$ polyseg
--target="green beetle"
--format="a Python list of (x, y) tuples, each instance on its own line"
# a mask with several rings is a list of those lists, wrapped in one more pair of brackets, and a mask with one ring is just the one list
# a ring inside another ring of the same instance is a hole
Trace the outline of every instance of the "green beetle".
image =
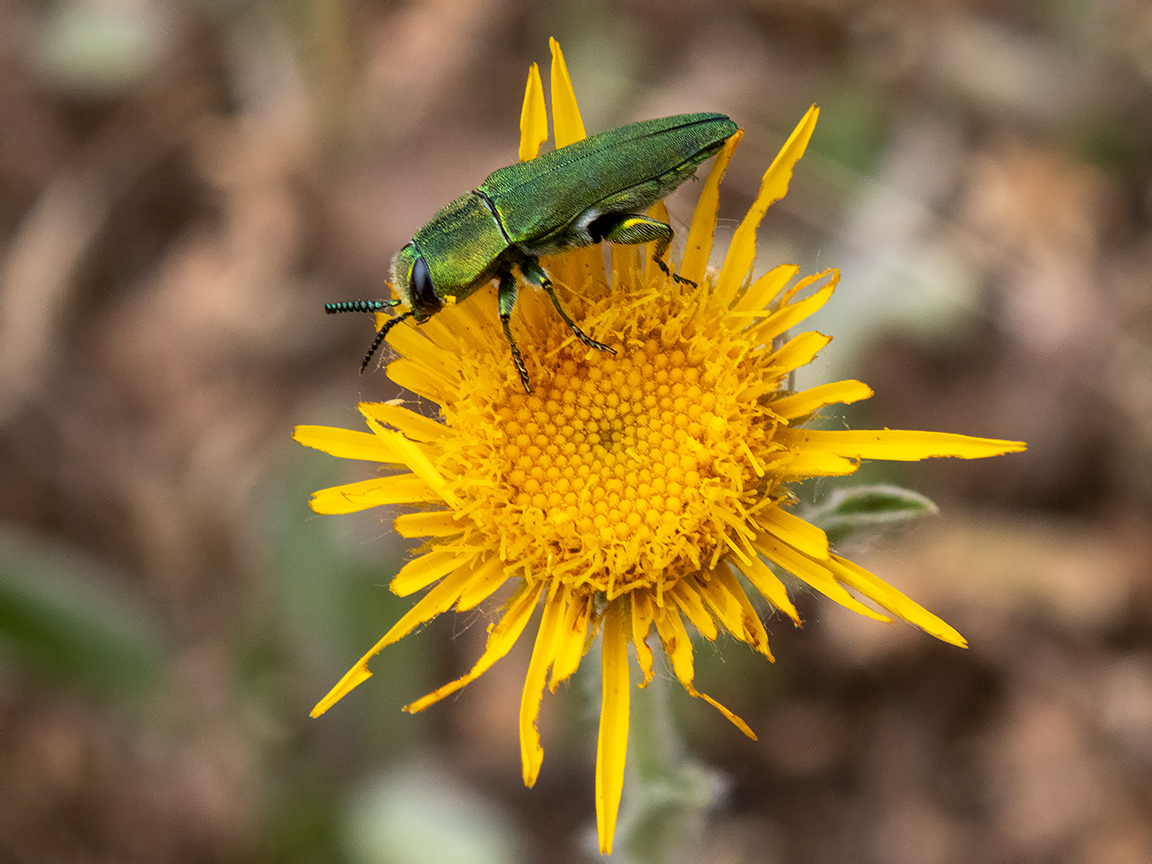
[(498, 309), (503, 329), (525, 390), (531, 392), (529, 377), (509, 323), (517, 298), (516, 268), (524, 281), (542, 288), (573, 333), (590, 347), (614, 353), (613, 349), (588, 337), (565, 312), (538, 258), (542, 256), (608, 241), (619, 244), (657, 243), (654, 260), (668, 273), (662, 258), (673, 238), (672, 226), (644, 215), (646, 209), (681, 185), (738, 130), (734, 121), (720, 113), (695, 113), (638, 122), (601, 133), (490, 174), (480, 186), (440, 210), (392, 259), (391, 275), (399, 300), (360, 300), (326, 304), (326, 312), (374, 312), (402, 304), (410, 310), (388, 321), (378, 332), (363, 361), (361, 373), (393, 325), (411, 317), (418, 325), (437, 313), (446, 302), (460, 302), (491, 280), (498, 279)]

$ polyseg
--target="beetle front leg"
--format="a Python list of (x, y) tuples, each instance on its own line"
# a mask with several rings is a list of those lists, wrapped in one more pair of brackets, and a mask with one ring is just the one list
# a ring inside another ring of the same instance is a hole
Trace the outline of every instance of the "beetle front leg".
[(514, 364), (518, 372), (526, 392), (531, 393), (530, 379), (520, 351), (510, 329), (510, 320), (512, 312), (516, 304), (518, 289), (516, 280), (509, 269), (499, 274), (498, 295), (498, 305), (499, 315), (506, 338), (509, 343)]
[(528, 258), (520, 263), (520, 270), (525, 280), (540, 287), (547, 293), (557, 312), (572, 331), (585, 345), (615, 355), (615, 349), (589, 337), (574, 322), (563, 308), (555, 291), (554, 286), (544, 270), (539, 266), (538, 259)]
[(675, 281), (696, 287), (695, 283), (672, 272), (663, 259), (669, 248), (674, 235), (670, 225), (646, 216), (630, 214), (607, 214), (596, 219), (589, 226), (589, 230), (595, 240), (605, 239), (614, 244), (631, 245), (652, 242), (657, 244), (654, 250), (654, 260), (663, 272)]

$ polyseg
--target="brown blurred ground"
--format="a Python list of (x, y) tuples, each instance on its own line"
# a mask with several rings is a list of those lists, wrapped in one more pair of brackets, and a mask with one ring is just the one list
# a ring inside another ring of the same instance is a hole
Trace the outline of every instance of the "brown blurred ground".
[[(1028, 440), (1028, 454), (980, 463), (934, 463), (895, 475), (940, 502), (944, 516), (856, 553), (863, 563), (956, 625), (973, 645), (965, 652), (810, 601), (803, 631), (773, 620), (775, 667), (747, 658), (740, 647), (703, 648), (702, 679), (761, 735), (752, 745), (697, 705), (683, 706), (690, 747), (732, 779), (729, 800), (709, 825), (710, 862), (1152, 862), (1152, 9), (1146, 2), (635, 2), (603, 5), (500, 2), (7, 2), (0, 9), (0, 525), (41, 549), (79, 554), (100, 569), (100, 586), (151, 621), (159, 681), (126, 695), (39, 656), (0, 654), (0, 861), (370, 861), (347, 836), (347, 804), (365, 779), (422, 751), (513, 820), (528, 861), (580, 861), (578, 835), (592, 818), (591, 726), (573, 698), (548, 704), (542, 724), (548, 757), (537, 789), (520, 789), (515, 717), (524, 662), (513, 655), (457, 701), (411, 719), (396, 709), (472, 661), (484, 621), (438, 622), (369, 685), (382, 691), (313, 722), (306, 710), (399, 613), (381, 594), (402, 555), (377, 515), (322, 526), (305, 508), (308, 490), (357, 476), (310, 457), (287, 438), (297, 422), (356, 426), (355, 399), (394, 396), (382, 373), (356, 376), (369, 322), (323, 317), (324, 301), (381, 296), (389, 256), (435, 209), (515, 157), (520, 98), (529, 63), (548, 64), (547, 36), (561, 39), (589, 131), (678, 111), (724, 110), (748, 130), (727, 181), (721, 219), (738, 219), (777, 146), (812, 101), (825, 111), (788, 199), (772, 209), (761, 232), (761, 268), (781, 260), (844, 270), (827, 329), (838, 337), (826, 367), (868, 381), (877, 392), (861, 422)], [(675, 198), (685, 220), (692, 190)]]

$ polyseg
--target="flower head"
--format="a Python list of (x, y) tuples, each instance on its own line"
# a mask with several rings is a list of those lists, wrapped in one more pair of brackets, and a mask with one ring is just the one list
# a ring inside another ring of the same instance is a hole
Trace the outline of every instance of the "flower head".
[[(628, 645), (634, 646), (646, 684), (653, 674), (652, 630), (687, 692), (711, 703), (746, 734), (755, 737), (745, 723), (695, 687), (689, 625), (710, 641), (723, 630), (771, 659), (767, 635), (747, 587), (799, 624), (799, 616), (773, 566), (789, 572), (831, 599), (877, 620), (903, 619), (952, 644), (966, 644), (954, 629), (867, 571), (830, 551), (824, 532), (793, 514), (789, 483), (807, 478), (851, 474), (862, 459), (913, 460), (941, 456), (976, 458), (1023, 450), (1022, 443), (929, 432), (804, 430), (801, 424), (824, 407), (868, 398), (872, 391), (860, 381), (839, 381), (796, 393), (785, 389), (790, 373), (811, 360), (830, 338), (816, 332), (786, 333), (829, 300), (839, 275), (833, 270), (794, 281), (799, 268), (787, 264), (751, 280), (756, 228), (769, 205), (783, 196), (819, 113), (810, 109), (766, 173), (758, 196), (734, 237), (719, 273), (708, 270), (721, 178), (741, 136), (737, 133), (716, 158), (698, 203), (676, 282), (643, 256), (647, 247), (612, 247), (610, 280), (599, 247), (548, 258), (543, 263), (583, 330), (616, 349), (615, 356), (584, 346), (538, 292), (522, 292), (513, 321), (535, 389), (526, 395), (510, 361), (491, 287), (447, 308), (419, 327), (393, 327), (387, 340), (400, 357), (387, 365), (389, 378), (441, 406), (438, 422), (393, 402), (360, 405), (370, 432), (306, 426), (296, 429), (295, 440), (340, 457), (379, 462), (391, 470), (382, 476), (315, 492), (310, 504), (317, 513), (346, 513), (380, 505), (414, 505), (394, 522), (401, 536), (427, 539), (419, 555), (399, 570), (390, 587), (399, 596), (428, 591), (314, 708), (317, 716), (370, 676), (369, 658), (443, 611), (472, 609), (506, 583), (515, 586), (477, 664), (466, 674), (405, 708), (420, 711), (477, 678), (510, 650), (539, 606), (543, 607), (522, 695), (520, 730), (524, 782), (534, 784), (544, 758), (535, 724), (544, 686), (553, 690), (576, 670), (594, 635), (601, 634), (603, 690), (597, 763), (596, 798), (601, 852), (610, 852), (623, 782), (629, 711)], [(552, 91), (557, 147), (585, 134), (560, 52), (553, 40)], [(533, 66), (523, 110), (521, 159), (533, 158), (546, 134), (542, 88)]]

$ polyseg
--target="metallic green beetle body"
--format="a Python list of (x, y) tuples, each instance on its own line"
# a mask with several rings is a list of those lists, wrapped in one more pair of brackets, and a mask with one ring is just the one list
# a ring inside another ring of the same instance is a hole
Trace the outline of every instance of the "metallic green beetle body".
[(643, 215), (647, 208), (682, 184), (738, 130), (736, 124), (723, 114), (704, 113), (680, 115), (636, 123), (593, 135), (578, 142), (493, 172), (479, 187), (443, 208), (397, 253), (392, 262), (392, 279), (400, 301), (356, 301), (327, 305), (327, 311), (373, 311), (402, 303), (411, 310), (382, 327), (364, 362), (363, 369), (391, 326), (410, 316), (419, 324), (439, 311), (446, 302), (460, 302), (493, 279), (499, 279), (499, 316), (525, 389), (530, 390), (528, 376), (508, 324), (518, 291), (514, 268), (525, 281), (545, 289), (562, 318), (587, 345), (608, 351), (613, 350), (587, 337), (565, 313), (537, 257), (607, 241), (628, 244), (657, 241), (655, 256), (659, 264), (673, 236), (671, 226)]

